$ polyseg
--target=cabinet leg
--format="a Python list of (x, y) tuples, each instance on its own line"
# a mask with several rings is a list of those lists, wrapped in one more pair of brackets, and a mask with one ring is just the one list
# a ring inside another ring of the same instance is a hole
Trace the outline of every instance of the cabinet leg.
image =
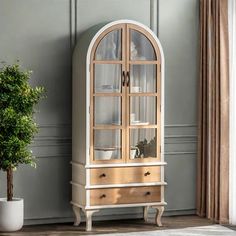
[(91, 231), (92, 229), (92, 215), (96, 212), (98, 212), (98, 210), (85, 210), (86, 224), (86, 231)]
[(74, 205), (72, 207), (75, 215), (75, 219), (74, 226), (79, 226), (79, 225), (81, 222), (81, 209), (78, 207)]
[(162, 226), (161, 219), (162, 215), (164, 211), (164, 206), (156, 206), (152, 207), (157, 209), (156, 217), (155, 218), (155, 222), (157, 225), (157, 226), (161, 227)]
[(148, 220), (148, 214), (149, 206), (144, 206), (143, 213), (143, 217), (145, 222), (149, 221)]

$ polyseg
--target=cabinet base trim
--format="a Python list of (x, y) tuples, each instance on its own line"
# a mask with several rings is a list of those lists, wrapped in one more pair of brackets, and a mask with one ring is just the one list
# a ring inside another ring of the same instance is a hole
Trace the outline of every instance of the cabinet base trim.
[(107, 205), (91, 206), (86, 206), (80, 205), (72, 201), (70, 202), (71, 204), (86, 210), (100, 209), (113, 208), (119, 208), (130, 207), (134, 207), (151, 206), (165, 206), (168, 204), (165, 202), (159, 202), (145, 203), (129, 204), (123, 204), (111, 205)]
[(104, 185), (99, 185), (85, 186), (86, 191), (87, 190), (92, 189), (98, 189), (103, 188), (101, 189), (108, 188), (114, 188), (131, 187), (136, 187), (153, 186), (160, 186), (167, 185), (167, 183), (165, 182), (156, 182), (152, 183), (140, 183), (124, 184), (120, 184)]
[[(113, 164), (99, 164), (89, 165), (85, 165), (86, 170), (87, 169), (98, 168), (115, 167), (127, 167), (144, 166), (163, 166), (168, 164), (165, 162), (148, 162), (150, 163), (146, 162), (147, 163), (142, 162), (144, 163), (129, 163)], [(73, 161), (72, 164), (74, 164)]]
[(160, 202), (154, 203), (156, 202), (152, 202), (150, 203), (145, 203), (129, 204), (122, 204), (112, 205), (108, 205), (92, 206), (87, 206), (84, 208), (88, 210), (91, 209), (98, 209), (113, 208), (131, 207), (146, 206), (164, 206), (168, 204), (165, 202)]

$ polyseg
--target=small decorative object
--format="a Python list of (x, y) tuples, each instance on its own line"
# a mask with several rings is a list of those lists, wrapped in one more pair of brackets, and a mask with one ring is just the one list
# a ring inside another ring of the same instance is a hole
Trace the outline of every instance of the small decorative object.
[(0, 70), (0, 151), (0, 170), (6, 171), (7, 177), (7, 198), (0, 198), (0, 231), (15, 231), (21, 229), (23, 225), (24, 216), (23, 215), (23, 199), (13, 197), (13, 172), (18, 168), (19, 164), (29, 164), (34, 167), (36, 166), (34, 158), (28, 147), (37, 131), (37, 125), (34, 121), (34, 106), (38, 103), (44, 92), (44, 87), (38, 87), (32, 88), (28, 82), (30, 78), (31, 71), (21, 71), (19, 64), (13, 64), (15, 65), (4, 66)]
[(131, 93), (137, 93), (142, 92), (141, 87), (137, 86), (133, 86), (132, 88), (131, 86)]
[(107, 90), (112, 90), (113, 89), (113, 85), (112, 85), (106, 84), (108, 85), (102, 85), (102, 89)]
[(112, 156), (113, 152), (113, 150), (107, 148), (107, 149), (104, 148), (103, 150), (102, 148), (100, 149), (98, 148), (94, 150), (94, 152), (96, 160), (110, 160)]
[(131, 60), (134, 60), (138, 58), (138, 53), (135, 45), (133, 41), (131, 41), (131, 50), (130, 48), (131, 52)]
[(140, 157), (140, 151), (138, 147), (131, 147), (130, 154), (130, 159), (134, 159)]
[(132, 125), (135, 120), (136, 114), (135, 113), (131, 113), (130, 116), (130, 122)]

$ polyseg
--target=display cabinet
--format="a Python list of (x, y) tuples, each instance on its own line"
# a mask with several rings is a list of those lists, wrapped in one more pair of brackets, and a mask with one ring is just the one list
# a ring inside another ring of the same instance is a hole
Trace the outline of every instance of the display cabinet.
[(144, 208), (144, 219), (147, 220), (148, 208), (152, 207), (157, 209), (156, 223), (161, 227), (161, 217), (166, 204), (164, 200), (164, 165), (164, 117), (164, 59), (161, 45), (155, 34), (147, 27), (137, 22), (128, 20), (122, 20), (104, 24), (97, 25), (89, 29), (80, 36), (73, 57), (73, 96), (72, 157), (72, 203), (76, 218), (75, 225), (79, 225), (81, 210), (85, 213), (87, 230), (91, 230), (93, 213), (105, 208), (132, 207), (140, 206)]

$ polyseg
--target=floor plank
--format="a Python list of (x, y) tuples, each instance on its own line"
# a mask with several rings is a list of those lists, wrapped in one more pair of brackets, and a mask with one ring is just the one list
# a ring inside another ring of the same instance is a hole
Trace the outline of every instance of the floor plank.
[(55, 224), (45, 225), (25, 226), (21, 231), (13, 233), (0, 233), (0, 235), (9, 236), (55, 236), (59, 235), (60, 236), (90, 235), (93, 234), (118, 233), (133, 232), (148, 231), (168, 229), (173, 229), (189, 227), (200, 226), (212, 225), (212, 221), (196, 216), (173, 216), (169, 217), (163, 217), (163, 227), (158, 227), (154, 225), (153, 219), (150, 219), (148, 223), (146, 223), (142, 220), (123, 220), (109, 221), (93, 222), (93, 232), (85, 232), (85, 223), (81, 223), (81, 225), (75, 228), (72, 223)]

